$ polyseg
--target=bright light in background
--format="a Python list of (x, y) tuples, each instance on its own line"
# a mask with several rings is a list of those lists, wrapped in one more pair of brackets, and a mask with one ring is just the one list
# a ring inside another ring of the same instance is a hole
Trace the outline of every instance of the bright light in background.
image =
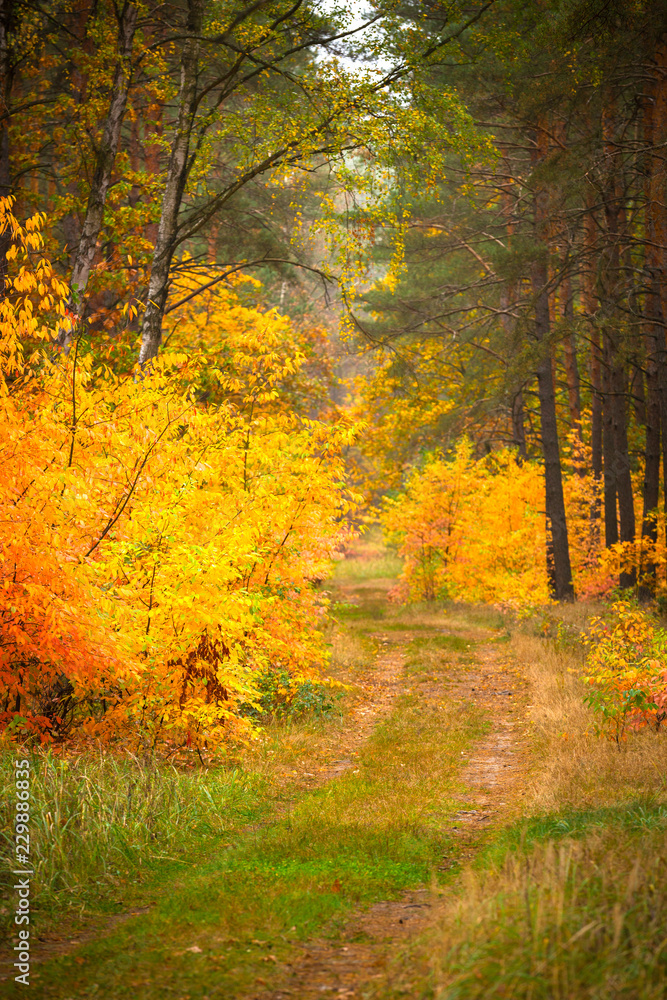
[[(371, 21), (373, 16), (373, 11), (364, 0), (320, 0), (319, 6), (326, 12), (342, 14), (346, 21), (345, 30), (362, 29), (350, 37), (349, 41), (352, 46), (377, 40), (378, 29), (377, 22), (370, 24), (364, 30), (363, 25)], [(341, 65), (349, 72), (366, 72), (371, 69), (384, 74), (392, 65), (388, 60), (374, 56), (366, 59), (360, 54), (352, 58), (342, 55), (336, 56)], [(325, 60), (335, 57), (319, 52), (318, 58)]]

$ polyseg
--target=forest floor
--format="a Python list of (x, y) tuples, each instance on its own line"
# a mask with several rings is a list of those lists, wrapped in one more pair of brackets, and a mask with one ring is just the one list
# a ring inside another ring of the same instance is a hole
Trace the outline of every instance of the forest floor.
[[(32, 958), (31, 995), (62, 1000), (176, 997), (186, 1000), (287, 1000), (510, 996), (659, 998), (667, 981), (661, 948), (667, 818), (665, 740), (638, 743), (622, 760), (590, 740), (572, 673), (577, 657), (548, 647), (542, 639), (510, 636), (498, 612), (487, 608), (399, 607), (386, 600), (392, 581), (362, 549), (332, 584), (333, 615), (339, 620), (332, 634), (334, 675), (345, 686), (333, 712), (300, 723), (272, 725), (241, 763), (254, 777), (252, 800), (229, 814), (226, 832), (194, 846), (188, 857), (153, 862), (119, 891), (114, 916), (84, 914), (44, 926)], [(642, 920), (641, 961), (627, 993), (607, 955), (612, 943), (624, 962), (620, 925)], [(608, 832), (630, 860), (610, 861), (604, 899), (576, 884), (569, 903), (571, 873), (576, 869), (590, 890), (587, 863), (598, 873), (609, 860)], [(576, 970), (589, 964), (592, 939), (605, 958), (597, 977)], [(627, 903), (644, 886), (649, 901), (645, 913)], [(18, 996), (22, 987), (5, 978), (0, 995)], [(488, 902), (503, 898), (503, 917)], [(529, 860), (512, 868), (517, 849)], [(549, 907), (561, 908), (553, 930)], [(548, 853), (557, 842), (558, 862)]]

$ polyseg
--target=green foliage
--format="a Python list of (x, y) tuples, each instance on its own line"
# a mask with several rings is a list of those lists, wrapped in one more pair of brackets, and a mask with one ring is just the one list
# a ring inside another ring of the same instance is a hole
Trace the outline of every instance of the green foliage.
[(272, 717), (278, 719), (299, 719), (325, 716), (334, 711), (342, 693), (333, 689), (331, 685), (293, 677), (286, 671), (277, 669), (266, 671), (258, 676), (256, 685), (260, 695), (252, 705), (248, 704), (243, 706), (241, 713), (261, 721), (264, 717)]

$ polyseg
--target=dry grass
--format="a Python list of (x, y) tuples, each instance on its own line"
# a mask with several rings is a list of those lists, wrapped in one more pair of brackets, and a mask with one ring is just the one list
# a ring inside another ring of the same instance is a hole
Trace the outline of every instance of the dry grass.
[(667, 877), (667, 859), (664, 853), (664, 829), (633, 839), (628, 835), (619, 837), (618, 831), (591, 834), (581, 841), (568, 840), (535, 847), (529, 854), (511, 854), (499, 873), (468, 877), (459, 905), (449, 913), (440, 931), (435, 969), (438, 999), (497, 997), (537, 1000), (579, 1000), (623, 997), (634, 1000), (657, 1000), (664, 997), (667, 986), (666, 951), (667, 901), (663, 890)]
[(331, 661), (327, 672), (333, 678), (344, 683), (354, 683), (358, 678), (360, 673), (367, 669), (372, 656), (373, 651), (367, 640), (357, 634), (335, 628), (331, 636)]
[(615, 743), (595, 735), (594, 713), (584, 703), (585, 687), (581, 679), (583, 656), (578, 649), (560, 650), (544, 640), (517, 634), (512, 641), (512, 651), (524, 668), (531, 685), (531, 703), (529, 715), (535, 734), (539, 765), (533, 784), (533, 810), (552, 811), (568, 807), (588, 808), (623, 802), (643, 796), (664, 796), (667, 792), (667, 735), (646, 730), (630, 736), (620, 749)]

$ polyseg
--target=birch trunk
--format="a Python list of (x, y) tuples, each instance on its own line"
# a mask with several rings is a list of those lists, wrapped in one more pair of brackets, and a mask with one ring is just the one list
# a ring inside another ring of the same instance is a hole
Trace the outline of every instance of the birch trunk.
[(119, 14), (118, 57), (114, 71), (108, 112), (101, 141), (97, 151), (95, 167), (88, 199), (85, 218), (74, 259), (70, 283), (71, 289), (69, 309), (72, 328), (60, 332), (59, 345), (68, 353), (73, 335), (83, 315), (85, 304), (85, 296), (103, 222), (105, 206), (117, 154), (131, 80), (131, 59), (138, 12), (135, 4), (127, 1)]
[(154, 250), (145, 311), (142, 326), (142, 339), (139, 357), (139, 362), (142, 366), (157, 356), (162, 338), (162, 325), (168, 293), (170, 269), (176, 243), (178, 218), (188, 173), (190, 144), (197, 99), (197, 84), (200, 43), (198, 38), (202, 28), (205, 0), (188, 0), (187, 39), (183, 47), (178, 102), (178, 119), (168, 167), (160, 221)]

